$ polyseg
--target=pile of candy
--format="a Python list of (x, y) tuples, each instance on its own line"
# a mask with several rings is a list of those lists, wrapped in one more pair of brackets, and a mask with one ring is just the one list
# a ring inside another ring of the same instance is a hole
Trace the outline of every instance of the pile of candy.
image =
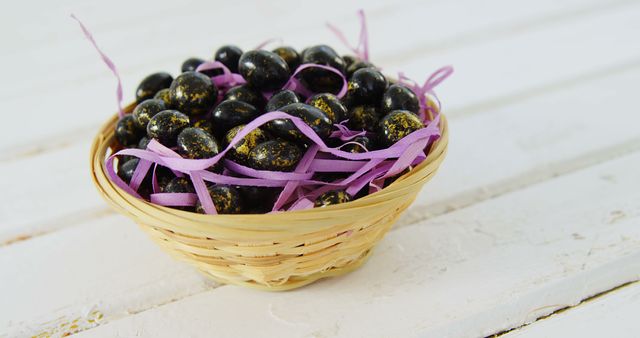
[[(381, 189), (425, 159), (429, 144), (439, 137), (437, 108), (433, 110), (425, 95), (452, 72), (450, 66), (439, 70), (421, 87), (400, 74), (396, 82), (388, 79), (368, 58), (364, 17), (360, 48), (354, 49), (354, 55), (341, 56), (328, 45), (317, 45), (299, 51), (287, 46), (267, 50), (262, 48), (246, 51), (231, 45), (221, 47), (213, 54), (213, 61), (190, 57), (181, 66), (181, 74), (175, 77), (165, 72), (151, 74), (141, 81), (136, 91), (136, 105), (131, 114), (121, 114), (115, 128), (116, 152), (107, 159), (107, 168), (112, 180), (129, 193), (161, 205), (202, 213), (261, 213), (319, 207), (351, 201)], [(426, 115), (431, 110), (432, 120)]]

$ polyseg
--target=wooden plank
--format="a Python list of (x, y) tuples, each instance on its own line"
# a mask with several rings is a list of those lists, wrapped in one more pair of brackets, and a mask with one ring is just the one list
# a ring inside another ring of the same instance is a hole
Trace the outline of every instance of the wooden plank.
[(636, 337), (640, 328), (637, 316), (640, 311), (640, 283), (636, 282), (586, 302), (568, 310), (536, 322), (530, 325), (506, 334), (504, 338), (527, 337), (586, 337)]
[[(557, 2), (548, 0), (537, 4), (533, 9), (515, 11), (516, 5), (503, 0), (494, 0), (495, 4), (481, 6), (472, 1), (463, 6), (474, 11), (459, 11), (461, 5), (453, 5), (441, 2), (429, 2), (415, 9), (411, 4), (390, 8), (373, 6), (371, 15), (372, 53), (379, 64), (391, 70), (403, 69), (416, 78), (420, 78), (441, 65), (451, 63), (465, 66), (460, 70), (470, 75), (466, 67), (488, 71), (487, 60), (498, 59), (522, 49), (522, 41), (511, 37), (505, 44), (506, 50), (494, 48), (488, 59), (472, 59), (475, 64), (459, 63), (457, 56), (435, 55), (426, 60), (424, 53), (409, 52), (418, 46), (435, 44), (480, 31), (492, 32), (497, 28), (508, 29), (513, 26), (521, 27), (523, 22), (532, 22), (528, 29), (540, 29), (544, 18), (566, 16), (573, 19), (576, 13), (598, 13), (606, 18), (612, 16), (605, 14), (628, 12), (626, 6), (617, 5), (608, 10), (609, 2), (590, 2), (571, 1), (558, 6)], [(48, 123), (34, 124), (30, 134), (2, 134), (2, 159), (33, 151), (34, 144), (49, 144), (49, 148), (78, 139), (78, 135), (91, 135), (91, 130), (113, 110), (113, 79), (80, 35), (74, 22), (63, 28), (65, 39), (69, 45), (66, 55), (52, 55), (44, 60), (41, 55), (49, 49), (31, 48), (28, 55), (15, 54), (16, 62), (33, 62), (31, 74), (48, 74), (32, 80), (18, 69), (10, 70), (8, 77), (14, 85), (0, 96), (8, 111), (29, 111), (22, 114), (9, 115), (10, 120), (26, 114), (35, 115), (52, 107), (68, 107), (51, 113)], [(137, 26), (110, 31), (103, 35), (99, 28), (95, 32), (104, 48), (118, 64), (122, 72), (126, 94), (129, 99), (137, 83), (144, 75), (159, 69), (175, 70), (183, 59), (191, 55), (208, 56), (210, 47), (228, 42), (223, 36), (213, 35), (202, 29), (202, 21), (195, 17), (183, 17), (171, 26), (161, 22), (146, 27)], [(261, 36), (287, 36), (287, 42), (300, 47), (307, 45), (311, 35), (319, 41), (336, 41), (324, 27), (324, 20), (331, 20), (346, 27), (350, 35), (355, 35), (355, 21), (345, 14), (334, 16), (321, 11), (311, 19), (294, 11), (291, 17), (281, 23), (264, 25)], [(621, 28), (627, 19), (620, 21), (615, 18), (608, 24), (610, 31), (618, 31), (620, 43), (610, 47), (612, 55), (636, 55), (627, 51), (634, 44), (625, 42), (631, 30)], [(581, 39), (570, 39), (567, 53), (579, 60), (592, 45)], [(421, 30), (412, 31), (411, 39), (397, 39), (408, 29), (395, 23), (401, 16), (415, 22), (420, 22), (427, 35)], [(244, 46), (257, 44), (260, 40), (251, 32), (235, 35), (233, 40)], [(576, 66), (559, 75), (593, 69), (590, 63), (578, 61)], [(235, 15), (221, 15), (217, 24), (232, 26)], [(599, 36), (592, 26), (579, 26), (580, 34)], [(423, 13), (439, 13), (439, 18), (422, 23)], [(25, 107), (24, 102), (34, 92), (39, 93), (40, 99)], [(456, 54), (475, 55), (479, 46), (471, 46)], [(545, 28), (552, 44), (567, 40), (565, 35), (558, 40)], [(494, 13), (493, 8), (506, 6), (513, 12)], [(189, 39), (180, 39), (182, 30), (195, 32)], [(461, 95), (454, 104), (470, 104)], [(513, 89), (510, 84), (492, 90), (504, 91)], [(442, 20), (463, 15), (463, 20)], [(145, 41), (145, 48), (139, 48), (137, 41)], [(172, 41), (172, 48), (167, 50), (165, 41)], [(607, 63), (616, 61), (608, 58), (599, 62)], [(93, 16), (88, 16), (87, 23), (91, 22)], [(175, 29), (175, 25), (181, 26), (183, 30)], [(526, 87), (526, 81), (517, 83)], [(481, 49), (482, 54), (486, 54), (486, 49)], [(503, 62), (496, 62), (496, 68)], [(404, 55), (412, 55), (408, 60)]]
[(631, 155), (555, 179), (412, 226), (408, 226), (391, 233), (379, 246), (368, 264), (356, 272), (340, 278), (324, 281), (294, 292), (268, 293), (225, 286), (123, 318), (85, 332), (99, 337), (132, 336), (152, 337), (162, 335), (272, 336), (393, 337), (472, 337), (485, 336), (526, 323), (567, 305), (577, 304), (584, 298), (640, 277), (640, 192), (637, 188), (640, 153)]
[[(452, 139), (447, 165), (427, 188), (399, 225), (407, 225), (425, 217), (431, 202), (443, 209), (458, 199), (477, 201), (492, 196), (492, 192), (504, 192), (499, 183), (504, 181), (511, 189), (532, 183), (529, 169), (539, 167), (546, 178), (577, 168), (571, 167), (572, 159), (583, 157), (605, 160), (609, 155), (604, 150), (636, 138), (634, 125), (628, 118), (632, 95), (624, 90), (632, 90), (640, 75), (640, 68), (632, 72), (617, 75), (596, 83), (587, 83), (512, 106), (479, 115), (480, 121), (471, 117), (451, 120), (452, 133), (465, 136)], [(17, 319), (9, 317), (17, 330), (25, 327), (48, 328), (44, 323), (62, 316), (66, 322), (77, 317), (78, 309), (86, 309), (98, 304), (107, 304), (108, 308), (99, 308), (103, 323), (122, 316), (120, 310), (129, 308), (127, 297), (115, 297), (111, 300), (100, 298), (104, 294), (131, 293), (129, 297), (147, 299), (143, 304), (134, 304), (134, 309), (149, 308), (171, 299), (181, 299), (183, 285), (171, 281), (160, 281), (154, 273), (131, 279), (122, 279), (120, 284), (114, 285), (102, 276), (125, 276), (144, 265), (151, 265), (148, 269), (162, 271), (168, 275), (187, 275), (182, 266), (166, 267), (165, 258), (156, 251), (138, 254), (139, 249), (150, 251), (151, 245), (129, 221), (122, 218), (107, 217), (102, 220), (91, 222), (22, 243), (13, 244), (0, 251), (0, 256), (10, 261), (22, 261), (42, 248), (40, 241), (45, 239), (69, 250), (43, 256), (37, 266), (51, 266), (58, 269), (61, 262), (73, 261), (76, 256), (103, 257), (109, 250), (103, 248), (117, 246), (119, 253), (128, 257), (110, 262), (119, 266), (94, 267), (80, 279), (68, 279), (64, 288), (57, 285), (47, 291), (60, 295), (50, 301), (52, 307), (65, 309), (51, 317), (46, 307), (42, 313), (33, 303), (25, 304), (24, 317)], [(29, 299), (32, 287), (8, 288), (0, 291), (0, 297), (11, 303)], [(613, 126), (602, 126), (597, 120), (603, 110), (604, 102), (612, 104), (608, 118), (630, 121), (619, 125), (615, 132), (608, 130)], [(76, 290), (99, 284), (101, 293), (74, 304)], [(36, 281), (49, 279), (49, 270), (25, 269), (21, 278)], [(482, 157), (473, 142), (481, 135), (494, 150)], [(100, 238), (100, 244), (94, 250), (94, 246), (76, 248), (75, 238)], [(78, 146), (76, 152), (58, 156), (79, 160), (87, 148)], [(538, 108), (551, 104), (558, 107), (572, 107), (560, 114)], [(145, 287), (156, 286), (159, 282), (163, 295), (147, 296)], [(84, 193), (77, 193), (79, 198), (96, 198), (87, 179)], [(554, 120), (554, 125), (534, 127), (533, 119)], [(140, 262), (136, 256), (151, 256), (156, 255), (161, 268), (148, 260)], [(453, 227), (449, 236), (455, 237), (469, 229)], [(132, 241), (119, 241), (112, 231), (130, 236)], [(59, 193), (56, 189), (51, 195), (40, 195), (43, 201), (50, 201)], [(74, 173), (69, 173), (69, 184), (78, 183)], [(457, 254), (446, 251), (441, 254), (455, 260)], [(593, 137), (599, 132), (606, 132), (609, 137)], [(19, 210), (21, 203), (7, 204)], [(23, 212), (14, 214), (25, 217), (31, 213)], [(82, 162), (67, 169), (81, 168)], [(468, 223), (467, 219), (456, 219), (462, 224)], [(7, 270), (7, 277), (18, 272)], [(103, 225), (115, 223), (116, 229)], [(68, 235), (71, 230), (79, 232), (73, 236)], [(617, 98), (621, 101), (615, 105), (613, 98)], [(594, 162), (580, 162), (585, 166)], [(438, 246), (431, 256), (440, 251)], [(481, 194), (483, 187), (487, 187), (485, 193)], [(196, 279), (196, 287), (202, 284)], [(474, 163), (472, 172), (469, 163)], [(6, 219), (2, 224), (11, 224)], [(71, 313), (65, 317), (60, 313)]]

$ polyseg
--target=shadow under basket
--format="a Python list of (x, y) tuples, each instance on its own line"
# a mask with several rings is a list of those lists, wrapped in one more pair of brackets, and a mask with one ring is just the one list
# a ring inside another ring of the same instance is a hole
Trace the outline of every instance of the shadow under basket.
[[(102, 126), (91, 147), (91, 169), (93, 181), (101, 194), (115, 209), (133, 219), (163, 249), (177, 258), (188, 262), (217, 282), (274, 291), (294, 289), (324, 278), (344, 274), (358, 268), (371, 254), (372, 249), (396, 221), (401, 214), (414, 200), (424, 184), (434, 176), (446, 153), (448, 141), (447, 119), (441, 114), (441, 137), (431, 145), (427, 158), (423, 162), (382, 190), (351, 202), (320, 208), (267, 214), (207, 215), (188, 212), (153, 204), (130, 195), (115, 185), (106, 174), (105, 157), (113, 151), (114, 140), (114, 127), (117, 120), (117, 114)], [(135, 105), (129, 105), (127, 112), (131, 111)]]

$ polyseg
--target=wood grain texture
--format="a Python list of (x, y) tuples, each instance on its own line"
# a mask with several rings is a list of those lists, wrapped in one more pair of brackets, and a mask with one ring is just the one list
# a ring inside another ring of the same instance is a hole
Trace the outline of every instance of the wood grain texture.
[[(285, 336), (388, 337), (400, 335), (406, 337), (474, 337), (487, 335), (532, 321), (559, 308), (579, 303), (585, 297), (640, 277), (640, 191), (627, 183), (635, 178), (640, 167), (640, 152), (632, 155), (555, 179), (424, 222), (402, 228), (389, 234), (374, 253), (369, 263), (360, 270), (340, 278), (323, 281), (302, 289), (282, 294), (255, 292), (238, 287), (226, 286), (112, 322), (85, 332), (98, 337), (131, 336), (153, 337), (161, 334), (199, 337), (213, 334), (221, 336)], [(252, 325), (238, 325), (237, 318)]]

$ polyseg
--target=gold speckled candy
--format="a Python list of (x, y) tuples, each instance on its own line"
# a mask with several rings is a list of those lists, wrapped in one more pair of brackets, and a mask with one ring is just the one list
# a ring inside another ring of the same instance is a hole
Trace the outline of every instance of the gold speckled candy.
[(158, 72), (150, 75), (143, 79), (137, 88), (136, 93), (136, 101), (141, 102), (147, 99), (153, 98), (156, 93), (162, 89), (169, 88), (173, 81), (173, 77), (169, 73), (163, 72)]
[(230, 129), (238, 125), (247, 123), (253, 120), (259, 115), (259, 111), (255, 107), (248, 103), (236, 100), (226, 100), (217, 105), (212, 114), (212, 121), (215, 132), (219, 135), (223, 135)]
[(163, 101), (158, 99), (147, 99), (136, 106), (131, 114), (134, 116), (134, 121), (137, 127), (144, 130), (146, 127), (150, 119), (158, 113), (162, 111), (167, 109)]
[[(317, 68), (308, 68), (301, 71), (299, 74), (300, 79), (304, 86), (313, 92), (321, 93), (326, 92), (337, 94), (342, 86), (342, 80), (340, 76), (328, 70)], [(317, 45), (303, 50), (302, 61), (303, 64), (311, 63), (331, 66), (344, 74), (345, 72), (345, 61), (337, 54), (333, 48), (325, 45)]]
[(293, 48), (288, 46), (283, 46), (277, 48), (272, 51), (273, 52), (281, 57), (287, 64), (291, 72), (294, 72), (300, 64), (301, 60), (300, 56), (297, 51)]
[(241, 85), (230, 88), (226, 93), (223, 99), (224, 101), (231, 100), (236, 100), (245, 102), (250, 104), (259, 110), (263, 109), (265, 105), (265, 99), (263, 95), (258, 91), (252, 88), (247, 85)]
[(347, 112), (347, 108), (340, 101), (335, 95), (328, 93), (321, 93), (313, 96), (308, 100), (308, 104), (317, 108), (321, 110), (331, 119), (333, 123), (338, 123), (342, 121), (346, 118)]
[(173, 147), (176, 143), (178, 134), (185, 128), (189, 127), (189, 117), (175, 110), (165, 110), (155, 115), (149, 122), (147, 126), (147, 136), (155, 139), (159, 142), (168, 147)]
[[(231, 148), (227, 154), (230, 158), (242, 164), (248, 163), (249, 155), (250, 151), (259, 144), (267, 141), (270, 139), (269, 135), (260, 128), (256, 128), (250, 132), (242, 139)], [(239, 125), (229, 130), (225, 136), (226, 145), (230, 144), (230, 143), (237, 134), (246, 125)]]
[(378, 105), (388, 85), (388, 83), (384, 75), (374, 68), (363, 68), (354, 72), (348, 82), (347, 96), (346, 100), (352, 104), (365, 104)]
[(290, 142), (282, 140), (272, 140), (259, 144), (250, 151), (248, 165), (253, 168), (260, 170), (278, 171), (282, 171), (286, 172), (294, 170), (302, 156), (302, 152), (298, 146)]
[[(324, 112), (315, 107), (301, 103), (293, 103), (280, 108), (278, 110), (293, 116), (300, 118), (316, 132), (319, 137), (325, 139), (329, 137), (332, 131), (332, 122), (324, 113)], [(297, 128), (291, 120), (287, 119), (276, 119), (266, 123), (266, 129), (274, 134), (283, 138), (295, 141), (305, 141), (308, 139)]]
[(297, 103), (302, 102), (298, 94), (290, 90), (282, 90), (273, 94), (266, 104), (265, 108), (265, 112), (271, 112), (276, 111), (280, 108), (293, 103)]
[(239, 60), (243, 52), (239, 47), (232, 45), (226, 45), (221, 47), (215, 52), (214, 57), (215, 60), (220, 62), (226, 66), (230, 71), (234, 73), (238, 73), (238, 66)]
[(345, 203), (351, 201), (351, 197), (343, 190), (333, 190), (325, 193), (321, 195), (316, 199), (315, 203), (315, 207), (323, 207), (336, 204)]
[(127, 147), (135, 147), (139, 141), (144, 135), (144, 130), (137, 127), (134, 116), (130, 114), (127, 114), (120, 118), (116, 124), (115, 131), (115, 136), (117, 140), (122, 146)]
[(341, 148), (344, 151), (355, 153), (363, 153), (369, 151), (375, 150), (373, 147), (373, 143), (369, 137), (365, 136), (358, 136), (350, 140), (350, 142), (356, 142), (359, 144), (350, 143)]
[(378, 137), (381, 144), (385, 146), (390, 146), (411, 133), (424, 127), (424, 125), (416, 115), (406, 110), (397, 110), (391, 112), (381, 119), (378, 126)]
[(393, 84), (385, 92), (382, 98), (381, 105), (381, 110), (384, 115), (395, 110), (407, 110), (417, 115), (420, 109), (418, 97), (411, 89), (401, 85)]
[(166, 108), (170, 108), (171, 107), (170, 100), (170, 92), (169, 88), (164, 88), (157, 92), (153, 98), (156, 99), (162, 100), (164, 103)]
[(200, 119), (192, 122), (192, 126), (198, 128), (202, 129), (212, 135), (214, 135), (214, 132), (213, 125), (210, 119), (204, 118)]
[(379, 121), (379, 117), (377, 109), (373, 106), (367, 105), (360, 105), (352, 108), (348, 113), (348, 118), (349, 120), (347, 124), (351, 130), (361, 130), (374, 131)]
[(219, 153), (219, 145), (213, 136), (207, 132), (199, 128), (188, 127), (182, 130), (177, 138), (177, 151), (182, 157), (192, 159), (204, 159), (213, 157)]
[(170, 87), (170, 100), (172, 105), (181, 112), (188, 115), (199, 115), (208, 112), (217, 101), (218, 90), (209, 77), (200, 73), (189, 71), (181, 74), (173, 81)]
[[(237, 189), (228, 186), (216, 185), (208, 188), (209, 193), (212, 199), (218, 213), (221, 214), (237, 214), (243, 211), (243, 202), (240, 194)], [(196, 212), (201, 213), (205, 213), (204, 209), (198, 200), (195, 207)]]
[(288, 81), (290, 74), (290, 70), (286, 62), (278, 55), (272, 52), (261, 50), (254, 50), (243, 53), (239, 60), (238, 69), (239, 72), (249, 85), (257, 89), (265, 91), (271, 91), (279, 89)]

